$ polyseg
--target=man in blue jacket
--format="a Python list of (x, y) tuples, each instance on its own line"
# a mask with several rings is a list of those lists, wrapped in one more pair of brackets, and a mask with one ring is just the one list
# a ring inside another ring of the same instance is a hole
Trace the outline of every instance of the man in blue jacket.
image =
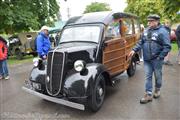
[(41, 31), (37, 37), (36, 43), (37, 47), (37, 51), (40, 58), (45, 59), (47, 58), (48, 51), (50, 50), (51, 45), (48, 34), (48, 29), (50, 29), (46, 26), (43, 26), (41, 29)]
[[(162, 85), (162, 67), (164, 58), (171, 49), (170, 40), (168, 39), (170, 39), (169, 35), (167, 31), (160, 23), (160, 19), (159, 15), (153, 14), (154, 15), (150, 15), (147, 17), (148, 23), (148, 27), (144, 32), (141, 39), (132, 50), (129, 54), (129, 56), (133, 56), (134, 53), (137, 52), (141, 49), (143, 50), (144, 67), (145, 71), (145, 93), (144, 97), (140, 100), (140, 103), (147, 103), (151, 101), (153, 97), (156, 98), (160, 97), (160, 89)], [(153, 84), (152, 77), (154, 73), (155, 81), (155, 89), (153, 94), (152, 90), (153, 92)]]

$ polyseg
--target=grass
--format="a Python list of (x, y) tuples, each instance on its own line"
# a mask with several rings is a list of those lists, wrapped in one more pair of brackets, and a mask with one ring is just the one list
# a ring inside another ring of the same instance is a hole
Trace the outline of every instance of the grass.
[(172, 49), (171, 50), (173, 53), (178, 52), (178, 47), (176, 42), (172, 42), (174, 43), (171, 43)]
[(22, 60), (17, 60), (15, 56), (10, 56), (7, 61), (9, 65), (21, 64), (33, 61), (33, 58), (35, 58), (31, 55), (27, 55), (25, 56), (24, 56)]

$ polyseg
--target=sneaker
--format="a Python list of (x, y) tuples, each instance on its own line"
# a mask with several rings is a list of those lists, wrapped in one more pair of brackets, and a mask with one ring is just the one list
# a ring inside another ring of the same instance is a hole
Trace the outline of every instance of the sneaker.
[(140, 65), (140, 61), (135, 62), (139, 65)]
[(11, 77), (7, 76), (3, 79), (7, 80)]
[(0, 76), (0, 80), (4, 79), (3, 78), (3, 76)]
[(154, 98), (159, 98), (160, 96), (160, 89), (158, 89), (156, 88), (153, 95)]
[(145, 94), (143, 98), (141, 98), (140, 102), (141, 104), (145, 104), (152, 101), (152, 96), (147, 94)]

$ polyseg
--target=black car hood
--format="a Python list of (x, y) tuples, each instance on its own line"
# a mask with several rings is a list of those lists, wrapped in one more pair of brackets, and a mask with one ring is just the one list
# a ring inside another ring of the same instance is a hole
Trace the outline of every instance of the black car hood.
[(65, 43), (61, 44), (51, 51), (49, 52), (60, 52), (67, 53), (65, 54), (69, 57), (67, 58), (73, 60), (71, 61), (80, 60), (78, 59), (86, 61), (88, 63), (95, 61), (96, 57), (97, 47), (98, 44), (94, 43), (90, 43), (78, 42), (75, 42), (71, 43)]
[(68, 52), (69, 53), (79, 51), (91, 49), (96, 49), (97, 48), (97, 44), (95, 43), (91, 43), (77, 42), (73, 42), (71, 43), (64, 43), (59, 45), (55, 48), (53, 50), (57, 49), (56, 50), (56, 51), (61, 52)]

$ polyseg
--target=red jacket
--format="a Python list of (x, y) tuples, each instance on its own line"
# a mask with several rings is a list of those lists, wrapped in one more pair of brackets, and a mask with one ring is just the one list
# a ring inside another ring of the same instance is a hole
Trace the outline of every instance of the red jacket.
[(7, 55), (8, 49), (6, 43), (0, 40), (0, 60), (3, 60), (7, 59)]

